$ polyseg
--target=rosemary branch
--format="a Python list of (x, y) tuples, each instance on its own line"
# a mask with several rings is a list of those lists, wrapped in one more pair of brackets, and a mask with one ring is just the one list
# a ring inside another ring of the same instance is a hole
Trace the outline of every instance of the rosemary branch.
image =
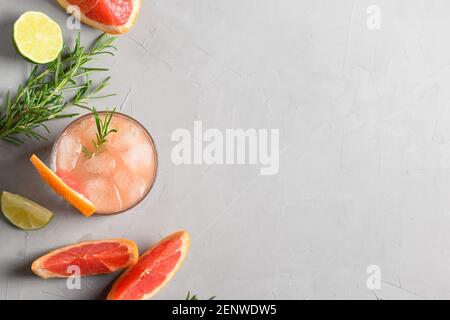
[(86, 108), (88, 99), (101, 98), (109, 96), (97, 96), (99, 92), (106, 87), (110, 78), (106, 78), (96, 85), (88, 78), (90, 74), (96, 72), (109, 71), (104, 68), (95, 68), (86, 66), (97, 56), (105, 54), (114, 55), (113, 50), (117, 49), (113, 45), (115, 38), (102, 34), (89, 50), (81, 46), (80, 35), (76, 38), (75, 46), (71, 52), (65, 47), (62, 54), (54, 61), (44, 66), (34, 65), (25, 84), (19, 86), (14, 95), (7, 91), (0, 112), (0, 140), (17, 145), (23, 144), (22, 136), (39, 140), (47, 140), (44, 136), (37, 131), (41, 128), (49, 132), (46, 122), (56, 119), (74, 117), (79, 113), (64, 113), (71, 106), (76, 106)]
[[(197, 296), (198, 295), (193, 294), (192, 295), (190, 291), (188, 291), (187, 296), (185, 300), (199, 300)], [(209, 300), (213, 300), (217, 297), (215, 296), (213, 296), (208, 299)]]

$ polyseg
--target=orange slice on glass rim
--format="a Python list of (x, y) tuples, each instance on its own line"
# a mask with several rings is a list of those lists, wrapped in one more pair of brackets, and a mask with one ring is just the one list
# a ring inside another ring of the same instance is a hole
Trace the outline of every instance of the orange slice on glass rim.
[[(70, 7), (79, 11), (79, 17), (81, 21), (91, 26), (109, 34), (122, 34), (128, 32), (134, 24), (139, 12), (141, 4), (141, 0), (57, 0), (60, 5), (66, 10)], [(70, 9), (69, 13), (74, 13), (74, 11)]]
[(179, 231), (170, 235), (157, 243), (140, 256), (138, 262), (126, 270), (115, 282), (107, 298), (109, 300), (145, 300), (151, 298), (169, 282), (178, 270), (187, 255), (190, 240), (189, 235), (186, 231)]
[(32, 155), (30, 159), (33, 165), (36, 169), (41, 177), (55, 192), (61, 196), (84, 215), (88, 217), (94, 214), (96, 210), (95, 205), (89, 200), (81, 194), (70, 187), (38, 158), (36, 155)]

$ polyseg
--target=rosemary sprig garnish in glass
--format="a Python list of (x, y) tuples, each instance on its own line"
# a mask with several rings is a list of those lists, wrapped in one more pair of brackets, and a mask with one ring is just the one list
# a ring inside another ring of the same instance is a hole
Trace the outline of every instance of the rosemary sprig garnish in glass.
[(108, 135), (112, 133), (116, 133), (118, 131), (115, 129), (110, 129), (110, 124), (115, 112), (116, 108), (114, 108), (112, 112), (105, 111), (105, 119), (101, 118), (94, 106), (92, 112), (95, 120), (97, 131), (96, 136), (96, 140), (92, 140), (93, 151), (85, 146), (82, 147), (82, 151), (85, 158), (90, 158), (99, 152), (101, 148), (108, 140), (106, 139)]
[[(97, 56), (105, 54), (114, 55), (115, 48), (112, 44), (115, 39), (104, 34), (98, 38), (89, 50), (81, 46), (80, 35), (76, 39), (74, 50), (68, 51), (66, 47), (60, 56), (54, 61), (44, 66), (34, 65), (25, 84), (19, 86), (14, 94), (6, 93), (3, 103), (3, 107), (0, 106), (0, 140), (19, 145), (23, 143), (21, 136), (42, 140), (47, 140), (37, 129), (42, 128), (48, 132), (47, 122), (55, 119), (75, 117), (78, 113), (64, 113), (69, 106), (77, 106), (86, 107), (88, 99), (107, 97), (96, 95), (107, 85), (110, 78), (106, 78), (96, 85), (88, 78), (91, 73), (109, 70), (104, 68), (94, 68), (86, 66)], [(71, 92), (72, 96), (67, 97)]]

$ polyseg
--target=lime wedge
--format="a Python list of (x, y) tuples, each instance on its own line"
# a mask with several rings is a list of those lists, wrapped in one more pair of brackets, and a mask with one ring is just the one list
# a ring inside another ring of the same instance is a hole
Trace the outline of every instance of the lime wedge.
[(5, 216), (12, 224), (21, 229), (28, 230), (36, 230), (45, 227), (49, 223), (53, 216), (52, 212), (45, 208), (21, 196), (7, 192), (3, 192), (1, 198), (1, 207)]
[(14, 25), (13, 36), (14, 43), (20, 54), (33, 63), (42, 64), (48, 63), (55, 60), (60, 53), (63, 47), (63, 38), (61, 29), (59, 25), (45, 14), (40, 12), (28, 11), (21, 15)]

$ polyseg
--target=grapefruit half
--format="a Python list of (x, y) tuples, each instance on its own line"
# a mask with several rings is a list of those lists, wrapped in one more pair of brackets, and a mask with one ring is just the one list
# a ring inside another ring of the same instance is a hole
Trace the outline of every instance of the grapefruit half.
[(57, 193), (70, 203), (76, 208), (83, 214), (88, 217), (95, 213), (96, 209), (95, 205), (89, 200), (81, 194), (73, 189), (69, 186), (39, 159), (36, 155), (32, 155), (30, 160), (36, 169), (43, 180)]
[(81, 276), (105, 274), (111, 273), (118, 270), (126, 268), (136, 263), (138, 259), (138, 250), (137, 246), (133, 241), (126, 239), (111, 239), (113, 240), (90, 241), (67, 246), (57, 249), (39, 258), (33, 262), (31, 268), (34, 273), (40, 277), (45, 279), (58, 277), (59, 278), (66, 278), (72, 275), (74, 271), (73, 267), (77, 267)]
[(80, 17), (81, 21), (91, 26), (109, 34), (122, 34), (128, 32), (134, 24), (139, 12), (141, 4), (141, 0), (57, 0), (60, 5), (65, 9), (72, 6), (77, 6), (80, 11)]
[(136, 264), (127, 269), (115, 282), (107, 298), (109, 300), (145, 300), (152, 297), (170, 281), (178, 270), (187, 254), (189, 247), (189, 234), (184, 231), (179, 231), (170, 235), (154, 245), (141, 256)]

